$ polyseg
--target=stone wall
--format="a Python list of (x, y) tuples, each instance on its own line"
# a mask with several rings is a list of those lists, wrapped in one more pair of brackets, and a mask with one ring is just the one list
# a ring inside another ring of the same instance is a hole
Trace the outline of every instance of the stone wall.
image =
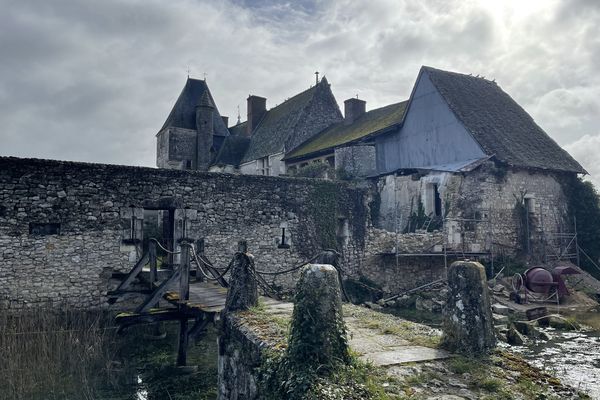
[(438, 190), (441, 202), (441, 215), (446, 221), (444, 229), (448, 246), (458, 251), (473, 252), (490, 250), (493, 246), (496, 253), (512, 254), (524, 250), (521, 236), (523, 228), (523, 222), (516, 209), (517, 202), (529, 207), (530, 239), (533, 253), (539, 253), (541, 247), (542, 231), (547, 234), (558, 231), (569, 232), (573, 229), (568, 222), (566, 199), (561, 186), (562, 174), (545, 171), (522, 170), (498, 166), (492, 162), (488, 162), (472, 171), (459, 173), (441, 172), (420, 172), (400, 176), (388, 175), (378, 179), (377, 186), (381, 201), (380, 205), (379, 226), (389, 231), (404, 232), (412, 214), (417, 213), (420, 203), (425, 213), (429, 215), (434, 212), (434, 186)]
[[(366, 245), (362, 257), (358, 258), (361, 265), (351, 272), (354, 279), (361, 279), (369, 284), (375, 286), (388, 294), (393, 294), (412, 289), (445, 277), (445, 266), (443, 254), (439, 246), (443, 241), (443, 232), (439, 231), (404, 234), (397, 234), (380, 229), (373, 228), (368, 230)], [(438, 254), (426, 257), (413, 255), (412, 254), (423, 253)], [(396, 249), (398, 249), (399, 257), (396, 256)]]
[[(196, 157), (196, 148), (197, 132), (193, 130), (181, 128), (170, 127), (160, 132), (157, 136), (157, 166), (160, 168), (174, 168), (183, 169), (190, 168)], [(189, 162), (189, 167), (187, 166)]]
[[(0, 309), (16, 309), (38, 305), (61, 305), (86, 308), (106, 306), (105, 293), (110, 289), (109, 278), (114, 271), (128, 271), (141, 254), (140, 246), (132, 237), (132, 216), (136, 216), (133, 236), (139, 239), (144, 208), (175, 207), (176, 227), (180, 235), (195, 239), (204, 237), (206, 241), (206, 256), (218, 266), (225, 267), (236, 250), (237, 239), (248, 239), (249, 250), (255, 257), (257, 269), (273, 271), (285, 269), (311, 257), (324, 247), (337, 247), (346, 255), (358, 255), (364, 247), (368, 214), (365, 207), (365, 190), (352, 188), (344, 184), (306, 179), (234, 175), (173, 170), (2, 157), (0, 163), (0, 252), (3, 262), (0, 266)], [(269, 278), (270, 282), (281, 287), (291, 287), (296, 277), (293, 273)], [(349, 271), (356, 270), (357, 261), (348, 257), (342, 262)], [(286, 226), (286, 238), (290, 248), (280, 248), (282, 226)]]
[(270, 347), (269, 343), (262, 341), (254, 331), (244, 324), (242, 319), (232, 313), (226, 316), (223, 322), (223, 328), (219, 338), (218, 377), (218, 400), (232, 400), (237, 399), (252, 400), (258, 398), (257, 377), (257, 369), (261, 364), (264, 351)]

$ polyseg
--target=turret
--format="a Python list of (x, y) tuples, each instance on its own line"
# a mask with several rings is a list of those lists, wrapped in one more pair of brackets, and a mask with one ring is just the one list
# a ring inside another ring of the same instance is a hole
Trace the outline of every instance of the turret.
[(196, 109), (196, 129), (197, 133), (196, 148), (196, 156), (194, 168), (195, 169), (207, 172), (211, 162), (212, 154), (213, 136), (214, 132), (213, 119), (214, 106), (208, 94), (208, 90), (205, 90)]

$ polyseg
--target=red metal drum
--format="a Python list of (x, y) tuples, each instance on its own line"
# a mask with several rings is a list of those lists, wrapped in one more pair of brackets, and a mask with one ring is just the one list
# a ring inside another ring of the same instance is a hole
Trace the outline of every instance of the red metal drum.
[(550, 288), (556, 285), (552, 273), (545, 269), (540, 267), (535, 267), (528, 270), (524, 273), (525, 281), (526, 288), (532, 292), (536, 293), (540, 293), (547, 294), (550, 290)]

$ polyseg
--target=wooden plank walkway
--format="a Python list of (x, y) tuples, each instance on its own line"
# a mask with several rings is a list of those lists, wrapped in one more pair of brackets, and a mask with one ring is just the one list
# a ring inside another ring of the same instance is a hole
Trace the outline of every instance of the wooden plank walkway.
[[(199, 311), (207, 313), (218, 313), (224, 309), (227, 296), (228, 289), (224, 288), (217, 284), (210, 282), (189, 282), (189, 300), (185, 301), (180, 301), (178, 292), (168, 291), (164, 297), (168, 302), (174, 305), (183, 307), (183, 311), (187, 311), (193, 314)], [(267, 297), (261, 297), (262, 302), (267, 305), (273, 305), (283, 303)]]

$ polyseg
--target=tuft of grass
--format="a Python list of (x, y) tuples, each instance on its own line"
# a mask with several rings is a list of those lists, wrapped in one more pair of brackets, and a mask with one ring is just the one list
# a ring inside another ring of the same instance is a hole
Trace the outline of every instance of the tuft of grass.
[(466, 357), (460, 356), (456, 356), (458, 357), (452, 358), (449, 362), (449, 369), (453, 372), (458, 374), (471, 373), (478, 369), (478, 363), (475, 363), (473, 359), (470, 359)]
[(500, 391), (503, 388), (504, 384), (501, 380), (494, 378), (484, 378), (483, 380), (478, 383), (478, 387), (485, 390), (489, 392), (495, 393)]

